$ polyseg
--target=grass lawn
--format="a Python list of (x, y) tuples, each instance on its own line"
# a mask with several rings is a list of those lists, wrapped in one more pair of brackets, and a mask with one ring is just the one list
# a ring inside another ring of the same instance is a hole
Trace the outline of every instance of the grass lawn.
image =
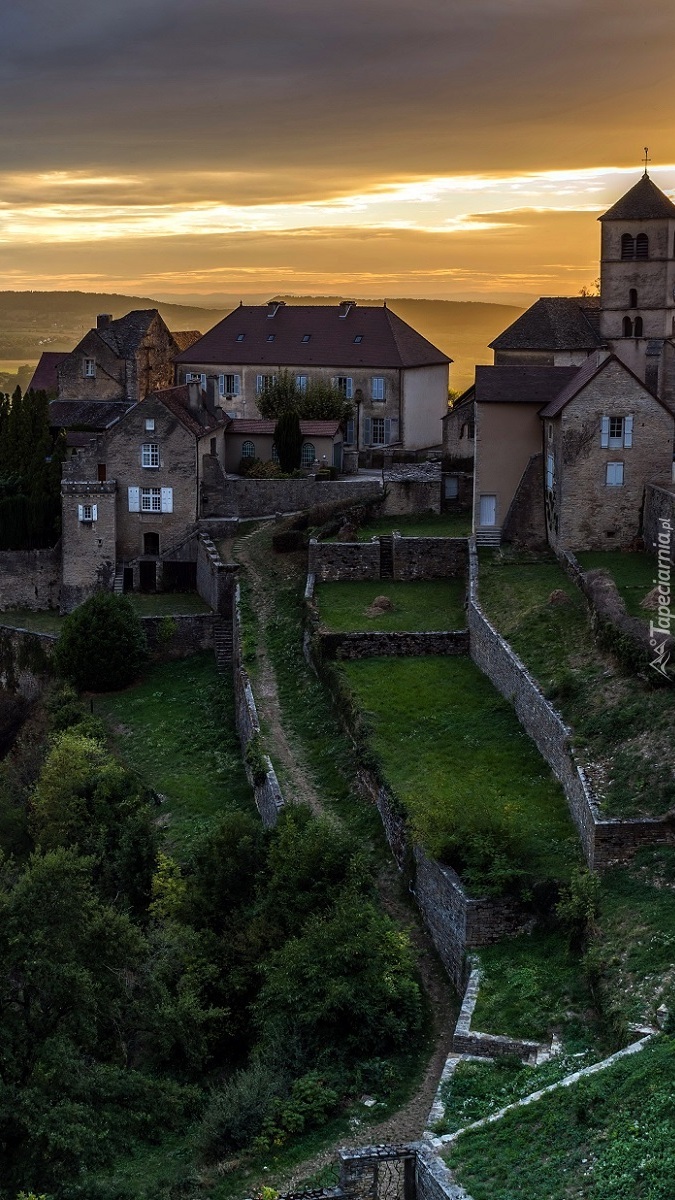
[(186, 593), (135, 593), (127, 593), (127, 598), (131, 601), (139, 616), (188, 615), (198, 613), (210, 613), (211, 609), (196, 592)]
[[(367, 541), (377, 535), (387, 535), (397, 530), (402, 536), (417, 537), (467, 537), (471, 535), (472, 521), (472, 513), (449, 513), (435, 514), (430, 512), (426, 514), (393, 516), (376, 518), (359, 528), (356, 534), (356, 541)], [(334, 537), (327, 540), (336, 541), (341, 539)]]
[(610, 1068), (553, 1093), (525, 1108), (516, 1110), (489, 1127), (462, 1135), (445, 1156), (457, 1179), (476, 1200), (512, 1200), (523, 1195), (531, 1200), (625, 1200), (631, 1196), (644, 1200), (672, 1200), (675, 1175), (675, 1105), (673, 1101), (673, 1079), (675, 1075), (675, 1039), (662, 1037), (639, 1053), (619, 1061)]
[(544, 1041), (555, 1030), (571, 1053), (584, 1052), (592, 1042), (593, 1000), (589, 988), (582, 975), (579, 956), (569, 953), (566, 937), (561, 931), (536, 931), (493, 945), (481, 948), (479, 956), (483, 974), (471, 1027), (483, 1032)]
[(108, 721), (114, 747), (124, 762), (167, 799), (163, 810), (169, 818), (167, 833), (174, 852), (178, 854), (224, 812), (234, 809), (252, 810), (253, 801), (242, 764), (239, 742), (234, 725), (234, 700), (231, 680), (217, 673), (213, 653), (203, 653), (182, 660), (163, 663), (150, 668), (141, 682), (119, 693), (97, 695), (94, 700), (94, 712)]
[[(464, 607), (466, 589), (465, 580), (416, 581), (406, 582), (386, 580), (372, 581), (321, 583), (316, 590), (322, 625), (335, 632), (370, 630), (410, 630), (417, 631), (462, 629), (466, 627), (466, 613)], [(394, 605), (393, 609), (370, 617), (366, 611), (378, 595), (386, 595)]]
[(385, 780), (408, 815), (415, 833), (427, 852), (459, 868), (472, 890), (503, 891), (497, 876), (463, 870), (463, 853), (467, 845), (481, 855), (486, 846), (492, 859), (506, 869), (517, 863), (530, 878), (566, 878), (580, 851), (560, 786), (519, 724), (512, 709), (468, 658), (428, 657), (421, 659), (379, 659), (340, 663), (339, 668), (371, 729), (370, 741)]
[[(487, 552), (481, 552), (479, 594), (484, 610), (539, 682), (574, 731), (574, 736), (606, 815), (621, 817), (660, 815), (675, 806), (675, 778), (672, 749), (675, 739), (675, 696), (670, 688), (655, 688), (638, 677), (625, 675), (614, 661), (596, 647), (590, 631), (584, 599), (555, 561), (520, 562)], [(552, 591), (565, 592), (569, 603), (550, 604)]]
[(653, 588), (657, 567), (656, 556), (641, 552), (599, 551), (578, 553), (576, 557), (584, 571), (599, 568), (607, 570), (613, 579), (630, 615), (649, 621), (649, 611), (641, 607), (640, 603)]
[(25, 609), (14, 609), (0, 612), (0, 624), (14, 628), (21, 628), (31, 631), (59, 635), (61, 630), (63, 619), (56, 610), (47, 610), (35, 612)]

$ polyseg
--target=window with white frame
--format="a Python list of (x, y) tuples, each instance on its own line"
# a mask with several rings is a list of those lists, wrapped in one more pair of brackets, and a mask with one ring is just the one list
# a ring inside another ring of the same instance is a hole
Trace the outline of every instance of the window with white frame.
[(350, 377), (336, 377), (335, 384), (338, 390), (342, 392), (343, 396), (347, 399), (353, 398), (353, 379)]
[(241, 458), (255, 458), (255, 446), (254, 442), (250, 440), (245, 440), (242, 445), (241, 454)]
[(160, 462), (159, 445), (155, 443), (147, 443), (142, 445), (141, 450), (141, 464), (143, 468), (159, 468)]
[(144, 487), (140, 489), (141, 511), (146, 512), (162, 512), (161, 497), (161, 488), (157, 487)]
[(385, 445), (385, 422), (384, 418), (372, 418), (372, 445), (376, 446)]
[(315, 445), (309, 441), (302, 444), (301, 455), (301, 466), (308, 467), (312, 465), (316, 458)]
[(384, 377), (372, 377), (372, 399), (375, 401), (385, 401), (385, 381)]
[(297, 389), (302, 392), (306, 392), (308, 384), (308, 375), (296, 375), (295, 381)]
[(608, 462), (606, 465), (606, 486), (622, 486), (624, 482), (624, 462)]
[(236, 374), (219, 374), (218, 378), (219, 382), (219, 394), (222, 396), (227, 395), (229, 396), (241, 394), (241, 375)]
[(606, 415), (601, 418), (601, 448), (632, 448), (633, 428), (633, 415), (621, 417)]
[(97, 519), (97, 505), (91, 504), (78, 505), (78, 518), (80, 522), (89, 524), (95, 522)]
[(145, 428), (146, 432), (154, 432), (155, 428), (155, 420), (151, 418), (145, 419)]
[(96, 374), (96, 364), (95, 359), (89, 358), (85, 358), (83, 364), (83, 373), (86, 378), (94, 378)]
[(270, 390), (276, 384), (276, 375), (270, 374), (260, 374), (256, 376), (256, 393), (260, 395)]

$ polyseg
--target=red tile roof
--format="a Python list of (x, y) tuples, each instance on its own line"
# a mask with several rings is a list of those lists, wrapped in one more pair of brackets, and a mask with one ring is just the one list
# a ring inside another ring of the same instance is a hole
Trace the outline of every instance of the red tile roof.
[[(274, 420), (233, 418), (227, 425), (226, 432), (233, 434), (244, 434), (273, 435), (275, 431), (277, 422)], [(340, 431), (340, 422), (336, 420), (300, 420), (300, 429), (303, 436), (308, 437), (333, 437)]]
[(42, 390), (50, 392), (58, 391), (58, 380), (56, 370), (59, 363), (68, 356), (68, 352), (43, 352), (38, 363), (33, 376), (28, 386), (28, 390)]
[(182, 331), (171, 331), (171, 335), (178, 348), (179, 352), (185, 351), (189, 348), (203, 336), (200, 330), (184, 330)]
[(450, 359), (391, 310), (383, 306), (348, 306), (343, 305), (327, 306), (282, 305), (240, 306), (221, 321), (190, 348), (176, 356), (175, 362), (186, 364), (285, 366), (299, 367), (324, 366), (339, 368), (400, 368), (449, 363)]

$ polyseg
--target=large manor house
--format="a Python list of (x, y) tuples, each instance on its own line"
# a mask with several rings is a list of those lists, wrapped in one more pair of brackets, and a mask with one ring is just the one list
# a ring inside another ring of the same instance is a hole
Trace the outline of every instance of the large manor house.
[[(241, 305), (203, 336), (195, 331), (170, 332), (156, 310), (135, 311), (117, 320), (104, 315), (70, 354), (43, 356), (31, 384), (53, 392), (51, 426), (66, 429), (71, 452), (64, 467), (61, 607), (68, 610), (99, 587), (160, 585), (163, 569), (177, 577), (201, 522), (235, 514), (242, 459), (274, 459), (274, 422), (263, 420), (257, 403), (284, 371), (302, 392), (314, 381), (328, 382), (352, 402), (352, 418), (345, 423), (321, 420), (303, 422), (301, 470), (308, 479), (330, 468), (347, 486), (362, 473), (399, 461), (437, 459), (439, 503), (448, 508), (472, 506), (475, 540), (496, 546), (505, 541), (582, 550), (633, 545), (644, 536), (646, 496), (659, 497), (672, 512), (675, 393), (675, 206), (645, 173), (601, 218), (600, 296), (541, 298), (493, 341), (494, 364), (477, 368), (473, 385), (447, 409), (449, 358), (384, 305)], [(282, 489), (271, 513), (289, 508)], [(248, 488), (274, 480), (246, 480)]]

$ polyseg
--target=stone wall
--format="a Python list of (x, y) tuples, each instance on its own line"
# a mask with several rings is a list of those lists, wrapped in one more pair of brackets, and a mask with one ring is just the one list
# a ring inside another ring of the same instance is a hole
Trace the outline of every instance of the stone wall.
[(440, 513), (441, 503), (441, 470), (440, 463), (405, 464), (392, 465), (383, 469), (384, 497), (380, 510), (381, 516), (404, 515), (417, 515), (424, 512)]
[(26, 551), (0, 551), (0, 612), (9, 608), (25, 608), (34, 611), (58, 608), (61, 567), (61, 550), (60, 543), (55, 548)]
[(471, 657), (500, 693), (513, 704), (517, 717), (562, 786), (589, 868), (601, 869), (628, 860), (641, 845), (675, 845), (675, 818), (606, 819), (600, 816), (599, 804), (583, 769), (576, 760), (570, 745), (571, 732), (553, 706), (549, 703), (524, 665), (487, 619), (478, 602), (478, 560), (473, 541), (470, 545), (470, 583), (468, 613)]
[(214, 612), (226, 618), (232, 619), (234, 578), (239, 567), (235, 564), (224, 564), (215, 545), (208, 535), (201, 533), (197, 540), (197, 575), (196, 584), (198, 593)]
[(469, 648), (469, 636), (466, 630), (445, 632), (391, 632), (319, 633), (320, 653), (325, 660), (349, 660), (380, 656), (403, 657), (416, 657), (428, 655), (467, 655)]
[(436, 1156), (428, 1146), (419, 1143), (415, 1161), (415, 1200), (472, 1200), (471, 1196), (459, 1185), (455, 1181), (452, 1173), (440, 1157)]
[(273, 827), (284, 804), (283, 796), (271, 761), (265, 756), (267, 769), (264, 781), (256, 782), (245, 757), (248, 744), (255, 736), (260, 734), (260, 726), (255, 702), (248, 674), (243, 664), (241, 645), (241, 616), (239, 598), (239, 586), (233, 589), (233, 669), (235, 704), (235, 720), (244, 758), (245, 768), (263, 824), (267, 828)]
[[(396, 534), (392, 540), (393, 564), (393, 578), (397, 580), (456, 578), (466, 575), (468, 559), (468, 543), (466, 538), (421, 538), (403, 537)], [(369, 542), (320, 542), (310, 539), (308, 569), (315, 577), (317, 582), (338, 581), (376, 580), (381, 578), (381, 538), (375, 538)]]
[(502, 527), (502, 541), (527, 548), (545, 548), (547, 544), (546, 522), (543, 495), (543, 455), (539, 453), (531, 457), (516, 490)]
[(356, 504), (368, 498), (380, 496), (383, 490), (380, 482), (372, 479), (318, 482), (313, 479), (254, 479), (229, 477), (227, 481), (222, 515), (245, 518), (273, 515), (278, 512), (291, 513), (329, 503)]
[(38, 633), (0, 624), (0, 686), (29, 700), (34, 699), (41, 691), (49, 675), (51, 659), (57, 639), (55, 635)]
[(147, 638), (152, 657), (161, 661), (184, 658), (200, 651), (214, 649), (214, 615), (209, 613), (197, 614), (142, 617), (141, 622)]

